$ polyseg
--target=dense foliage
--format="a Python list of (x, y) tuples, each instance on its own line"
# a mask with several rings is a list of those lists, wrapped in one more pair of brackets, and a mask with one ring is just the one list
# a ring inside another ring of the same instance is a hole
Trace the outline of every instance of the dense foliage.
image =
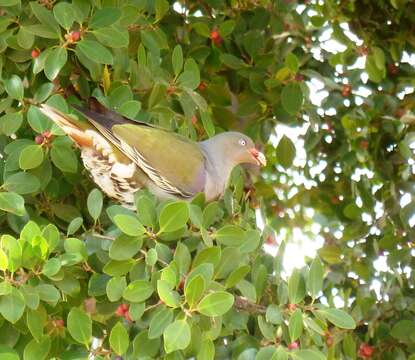
[[(206, 0), (202, 1), (96, 0), (51, 1), (0, 0), (0, 137), (1, 166), (0, 212), (0, 359), (86, 359), (92, 354), (95, 359), (144, 359), (159, 358), (312, 360), (323, 359), (415, 359), (415, 334), (413, 196), (414, 85), (415, 3), (405, 0), (297, 1), (291, 0)], [(198, 140), (227, 129), (239, 129), (264, 145), (269, 165), (261, 172), (236, 169), (223, 200), (206, 205), (200, 196), (191, 203), (180, 202), (160, 203), (143, 190), (136, 197), (137, 212), (123, 208), (104, 197), (87, 176), (73, 143), (37, 109), (36, 104), (45, 102), (65, 112), (72, 112), (69, 105), (92, 96), (128, 117), (154, 123)], [(297, 234), (322, 244), (317, 256), (306, 259), (307, 265), (288, 274), (282, 263), (287, 245), (298, 242)]]

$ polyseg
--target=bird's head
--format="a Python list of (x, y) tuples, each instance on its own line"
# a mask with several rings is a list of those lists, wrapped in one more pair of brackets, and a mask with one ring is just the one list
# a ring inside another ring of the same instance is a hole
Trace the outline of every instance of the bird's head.
[(266, 166), (266, 159), (263, 153), (262, 153), (256, 148), (254, 143), (250, 137), (238, 132), (225, 132), (215, 136), (211, 139), (215, 142), (216, 151), (222, 156), (235, 165), (242, 164), (253, 164), (261, 166)]

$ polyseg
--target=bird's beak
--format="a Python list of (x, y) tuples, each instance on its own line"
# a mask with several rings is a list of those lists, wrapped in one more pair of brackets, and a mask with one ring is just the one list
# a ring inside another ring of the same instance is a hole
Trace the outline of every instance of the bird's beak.
[(262, 166), (266, 166), (266, 159), (263, 153), (259, 152), (256, 148), (252, 148), (248, 150), (250, 154), (251, 154), (255, 161), (257, 165)]

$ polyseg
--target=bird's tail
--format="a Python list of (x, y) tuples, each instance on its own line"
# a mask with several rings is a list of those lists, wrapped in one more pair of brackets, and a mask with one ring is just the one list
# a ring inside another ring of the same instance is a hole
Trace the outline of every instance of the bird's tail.
[(46, 104), (41, 104), (39, 108), (40, 111), (54, 122), (70, 137), (81, 147), (87, 146), (88, 147), (93, 145), (93, 141), (92, 137), (85, 132), (85, 128), (81, 126), (73, 119), (67, 115), (56, 109)]

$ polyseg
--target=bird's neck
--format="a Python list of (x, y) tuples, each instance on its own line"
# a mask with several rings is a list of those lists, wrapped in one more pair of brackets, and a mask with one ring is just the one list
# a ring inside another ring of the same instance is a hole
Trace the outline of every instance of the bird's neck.
[(211, 147), (215, 145), (206, 141), (199, 144), (205, 156), (206, 160), (206, 167), (208, 171), (208, 175), (205, 187), (205, 193), (211, 194), (212, 199), (206, 199), (211, 200), (215, 198), (220, 197), (224, 192), (228, 182), (231, 172), (235, 165), (228, 157), (223, 154), (217, 153), (216, 149)]

